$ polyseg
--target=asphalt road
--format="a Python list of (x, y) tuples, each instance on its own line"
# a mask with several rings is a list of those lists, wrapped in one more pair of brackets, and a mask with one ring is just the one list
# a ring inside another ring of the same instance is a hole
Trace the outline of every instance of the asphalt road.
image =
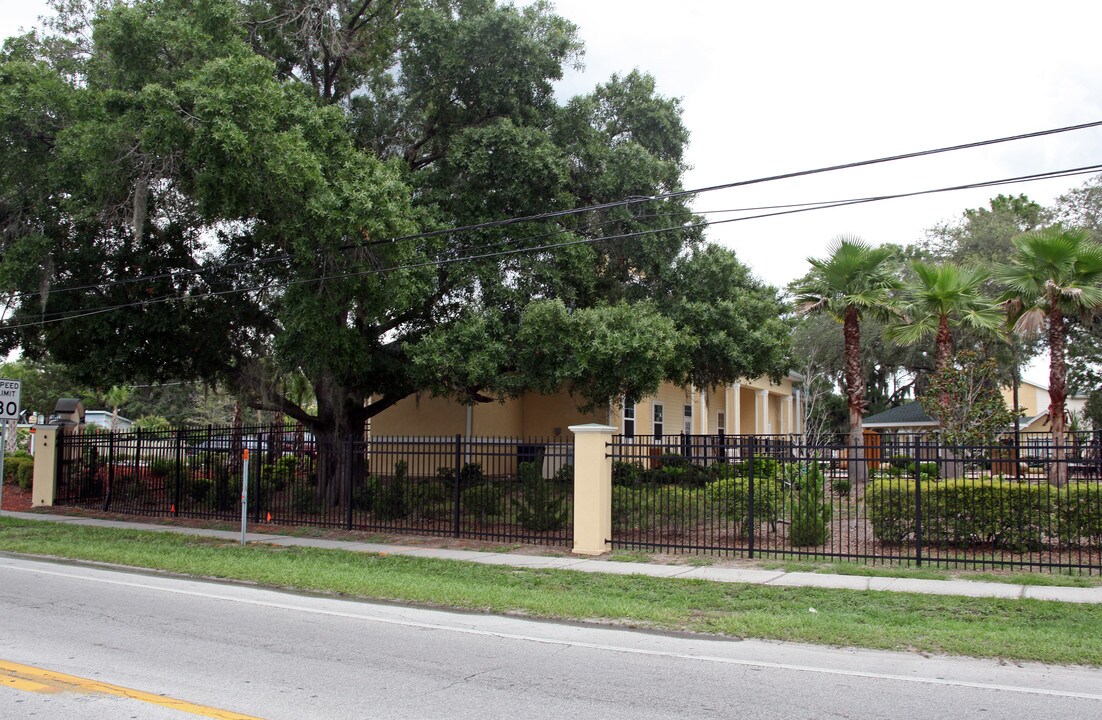
[[(269, 719), (354, 718), (735, 718), (1029, 718), (1102, 718), (1102, 670), (1002, 663), (991, 661), (824, 648), (792, 644), (685, 637), (289, 594), (257, 588), (0, 557), (0, 718), (141, 719), (256, 716)], [(120, 692), (100, 692), (87, 682), (52, 686), (47, 670), (110, 685)], [(187, 702), (189, 715), (156, 702)], [(20, 674), (4, 670), (14, 663), (33, 669)], [(128, 690), (148, 693), (138, 699), (125, 697)]]

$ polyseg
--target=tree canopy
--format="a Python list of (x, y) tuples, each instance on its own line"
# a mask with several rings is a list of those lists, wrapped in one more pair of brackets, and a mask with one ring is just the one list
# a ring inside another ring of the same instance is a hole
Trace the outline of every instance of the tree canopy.
[[(311, 426), (323, 442), (358, 431), (367, 419), (415, 392), (430, 391), (473, 402), (565, 386), (586, 406), (652, 393), (663, 379), (703, 385), (785, 371), (787, 340), (777, 293), (757, 282), (729, 251), (708, 247), (680, 189), (687, 137), (678, 100), (660, 95), (654, 78), (638, 71), (613, 77), (590, 93), (559, 103), (553, 85), (583, 51), (574, 26), (541, 2), (521, 8), (486, 0), (87, 0), (61, 3), (54, 27), (7, 41), (0, 64), (0, 219), (4, 255), (0, 284), (14, 299), (2, 347), (63, 362), (77, 378), (96, 385), (195, 379), (226, 384), (256, 406), (280, 411)], [(316, 405), (305, 406), (293, 387), (296, 376), (308, 379)]]

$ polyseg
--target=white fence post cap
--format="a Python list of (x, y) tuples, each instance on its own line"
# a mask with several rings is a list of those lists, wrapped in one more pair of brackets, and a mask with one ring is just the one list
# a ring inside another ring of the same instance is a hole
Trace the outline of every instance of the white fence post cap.
[(593, 423), (587, 424), (568, 426), (568, 429), (575, 434), (613, 434), (620, 429), (614, 426)]

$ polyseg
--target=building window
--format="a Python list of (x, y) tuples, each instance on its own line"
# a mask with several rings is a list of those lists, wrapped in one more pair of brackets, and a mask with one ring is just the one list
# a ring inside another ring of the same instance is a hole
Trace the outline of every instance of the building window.
[(719, 412), (717, 418), (717, 430), (720, 435), (725, 434), (726, 427), (725, 422), (725, 413)]
[(633, 438), (635, 435), (635, 428), (636, 408), (635, 404), (627, 404), (625, 403), (623, 407), (623, 424), (622, 435), (627, 438)]
[(664, 409), (662, 405), (654, 402), (653, 407), (653, 435), (655, 441), (660, 441), (664, 434)]
[(691, 435), (693, 430), (693, 404), (686, 404), (684, 407), (684, 433), (687, 435)]

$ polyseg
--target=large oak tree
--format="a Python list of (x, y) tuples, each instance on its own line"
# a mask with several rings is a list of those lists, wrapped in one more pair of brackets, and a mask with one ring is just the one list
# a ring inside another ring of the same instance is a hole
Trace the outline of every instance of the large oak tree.
[[(4, 236), (3, 289), (17, 292), (4, 343), (60, 360), (99, 386), (138, 378), (222, 381), (260, 407), (277, 410), (310, 426), (319, 439), (321, 490), (329, 502), (341, 501), (342, 438), (358, 434), (367, 419), (415, 392), (437, 392), (471, 403), (566, 386), (583, 406), (646, 395), (664, 379), (705, 384), (786, 370), (779, 300), (726, 251), (702, 248), (702, 232), (680, 191), (687, 137), (677, 101), (658, 94), (653, 78), (634, 71), (560, 104), (553, 85), (582, 52), (574, 26), (541, 2), (521, 9), (487, 0), (91, 0), (69, 3), (53, 30), (8, 41), (0, 70), (0, 222)], [(307, 410), (287, 388), (291, 376), (309, 379), (317, 410)]]

